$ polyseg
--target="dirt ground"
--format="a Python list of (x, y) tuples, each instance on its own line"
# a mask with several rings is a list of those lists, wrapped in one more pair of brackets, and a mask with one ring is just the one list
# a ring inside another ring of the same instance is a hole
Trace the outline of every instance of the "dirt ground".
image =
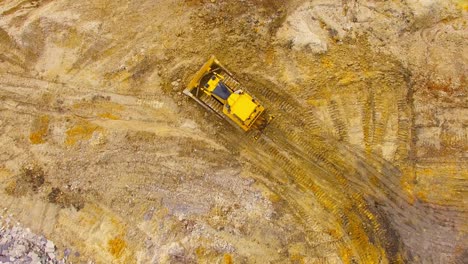
[[(435, 1), (305, 0), (276, 1), (268, 0), (188, 0), (130, 1), (13, 0), (0, 2), (0, 213), (53, 240), (59, 252), (72, 252), (67, 260), (74, 263), (292, 263), (467, 263), (467, 257), (468, 118), (467, 97), (468, 47), (468, 3), (464, 0)], [(213, 54), (276, 116), (258, 141), (209, 113), (181, 93), (191, 76)]]

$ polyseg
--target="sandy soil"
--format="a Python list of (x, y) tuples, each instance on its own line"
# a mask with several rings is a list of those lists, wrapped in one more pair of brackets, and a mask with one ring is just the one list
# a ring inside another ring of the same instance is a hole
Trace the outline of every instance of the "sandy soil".
[[(289, 1), (253, 0), (69, 1), (10, 1), (0, 3), (0, 212), (56, 243), (58, 253), (68, 251), (70, 262), (123, 263), (466, 263), (468, 238), (466, 195), (468, 175), (467, 141), (468, 4), (464, 1), (389, 1), (343, 0)], [(211, 54), (216, 55), (265, 106), (275, 119), (257, 141), (207, 112), (181, 93), (191, 76)]]

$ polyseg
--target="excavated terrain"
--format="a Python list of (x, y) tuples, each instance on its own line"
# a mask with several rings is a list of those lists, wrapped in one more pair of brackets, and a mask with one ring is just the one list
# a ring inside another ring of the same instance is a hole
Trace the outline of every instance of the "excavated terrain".
[[(468, 3), (464, 0), (435, 1), (305, 0), (276, 1), (270, 0), (151, 0), (130, 1), (12, 0), (0, 3), (0, 216), (53, 241), (54, 257), (72, 263), (126, 263), (468, 263), (468, 218), (466, 200), (468, 181), (468, 104), (467, 97), (468, 49)], [(215, 55), (275, 117), (258, 140), (213, 115), (182, 94), (185, 85), (210, 55)], [(8, 257), (0, 246), (0, 260)]]

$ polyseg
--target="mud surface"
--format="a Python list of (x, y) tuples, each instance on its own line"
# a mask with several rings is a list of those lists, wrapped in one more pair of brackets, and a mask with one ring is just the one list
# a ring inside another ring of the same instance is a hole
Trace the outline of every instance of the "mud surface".
[[(0, 3), (0, 189), (1, 213), (53, 241), (59, 252), (80, 252), (66, 256), (70, 262), (126, 263), (466, 263), (468, 236), (466, 197), (468, 173), (467, 106), (468, 38), (466, 1), (275, 1), (173, 0), (151, 1), (60, 1), (5, 1)], [(260, 139), (256, 140), (213, 116), (181, 93), (193, 74), (213, 53), (275, 117)]]

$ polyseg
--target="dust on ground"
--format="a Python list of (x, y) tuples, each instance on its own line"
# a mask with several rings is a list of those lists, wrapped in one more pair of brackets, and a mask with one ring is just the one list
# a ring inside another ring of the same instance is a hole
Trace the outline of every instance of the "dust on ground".
[[(466, 253), (466, 212), (463, 195), (467, 180), (466, 139), (467, 6), (463, 1), (409, 1), (231, 1), (74, 1), (9, 1), (0, 4), (0, 143), (0, 193), (4, 214), (11, 214), (24, 225), (54, 241), (59, 249), (71, 248), (81, 254), (69, 256), (69, 261), (189, 263), (322, 263), (461, 263)], [(180, 93), (192, 75), (211, 54), (215, 54), (266, 107), (276, 118), (257, 141), (212, 116)]]

